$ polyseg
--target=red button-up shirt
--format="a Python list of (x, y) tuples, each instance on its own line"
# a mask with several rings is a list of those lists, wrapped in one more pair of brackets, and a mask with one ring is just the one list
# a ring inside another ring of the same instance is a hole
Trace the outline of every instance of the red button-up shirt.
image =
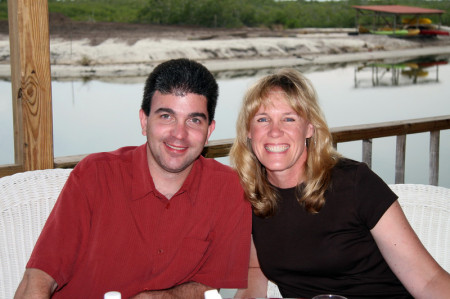
[(251, 208), (246, 201), (236, 173), (230, 168), (211, 159), (199, 158), (179, 191), (169, 200), (156, 190), (147, 165), (146, 144), (139, 147), (126, 147), (113, 152), (94, 154), (81, 161), (72, 172), (44, 228), (26, 268), (37, 268), (43, 270), (55, 279), (59, 286), (53, 298), (101, 298), (106, 291), (120, 291), (124, 299), (145, 290), (165, 289), (190, 281), (194, 281), (216, 288), (241, 288), (246, 286), (251, 229)]

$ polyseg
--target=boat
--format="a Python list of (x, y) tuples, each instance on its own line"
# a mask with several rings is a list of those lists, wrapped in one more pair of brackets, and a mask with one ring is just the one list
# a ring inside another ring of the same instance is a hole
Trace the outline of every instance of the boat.
[(419, 29), (400, 29), (396, 30), (390, 29), (380, 29), (382, 30), (371, 31), (371, 33), (379, 35), (385, 35), (404, 36), (415, 36), (421, 33), (421, 30)]
[(422, 68), (426, 68), (434, 66), (443, 65), (449, 64), (447, 60), (439, 60), (437, 61), (429, 61), (419, 62), (417, 63), (418, 67)]
[(402, 21), (403, 24), (410, 25), (427, 25), (432, 23), (431, 19), (427, 18), (403, 18)]
[(420, 31), (420, 35), (432, 36), (441, 35), (449, 36), (449, 32), (444, 30), (434, 29), (419, 29)]
[(421, 69), (412, 69), (410, 70), (402, 70), (401, 73), (402, 75), (410, 77), (424, 77), (428, 76), (429, 72)]

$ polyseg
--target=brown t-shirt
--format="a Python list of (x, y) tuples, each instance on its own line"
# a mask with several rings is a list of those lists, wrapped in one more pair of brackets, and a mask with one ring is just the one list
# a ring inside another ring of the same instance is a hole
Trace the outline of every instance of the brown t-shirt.
[(326, 203), (318, 214), (308, 214), (296, 199), (296, 188), (278, 189), (281, 199), (275, 216), (265, 219), (253, 215), (253, 236), (261, 268), (266, 276), (277, 284), (283, 297), (295, 297), (310, 298), (318, 294), (331, 293), (342, 295), (348, 298), (412, 298), (391, 270), (382, 256), (370, 232), (397, 197), (383, 181), (364, 164), (347, 159), (341, 159), (332, 172), (332, 187), (325, 193)]

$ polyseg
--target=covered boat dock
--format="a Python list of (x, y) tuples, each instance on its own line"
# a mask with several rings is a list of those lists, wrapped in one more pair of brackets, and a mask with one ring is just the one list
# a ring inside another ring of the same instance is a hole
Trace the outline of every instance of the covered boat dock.
[(390, 27), (394, 32), (403, 29), (402, 17), (410, 17), (410, 20), (415, 20), (416, 24), (411, 24), (413, 25), (420, 26), (420, 21), (425, 16), (434, 15), (438, 15), (439, 19), (437, 26), (438, 30), (441, 26), (441, 15), (446, 12), (443, 10), (424, 8), (398, 5), (374, 5), (372, 6), (352, 6), (356, 11), (356, 15), (355, 19), (356, 29), (359, 30), (363, 26), (368, 26), (368, 24), (361, 24), (362, 18), (367, 17), (371, 17), (371, 30), (376, 30), (379, 26)]

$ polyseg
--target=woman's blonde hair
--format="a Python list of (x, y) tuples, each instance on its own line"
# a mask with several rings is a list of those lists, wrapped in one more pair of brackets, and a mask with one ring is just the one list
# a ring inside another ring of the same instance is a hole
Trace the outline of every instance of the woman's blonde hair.
[[(297, 196), (298, 200), (309, 213), (318, 213), (325, 203), (324, 194), (331, 182), (331, 170), (337, 162), (340, 156), (333, 147), (332, 137), (322, 112), (319, 106), (315, 89), (307, 78), (297, 71), (292, 69), (283, 69), (276, 73), (262, 78), (247, 91), (237, 121), (237, 136), (230, 153), (231, 162), (238, 172), (247, 197), (251, 203), (255, 214), (264, 217), (272, 216), (277, 208), (278, 195), (276, 190), (268, 181), (265, 167), (259, 162), (252, 149), (251, 141), (247, 138), (251, 121), (261, 105), (265, 105), (270, 101), (268, 93), (275, 88), (279, 88), (284, 92), (286, 101), (299, 115), (311, 123), (314, 128), (314, 133), (307, 141), (307, 159), (305, 167), (304, 189)], [(297, 142), (305, 142), (303, 139)]]

